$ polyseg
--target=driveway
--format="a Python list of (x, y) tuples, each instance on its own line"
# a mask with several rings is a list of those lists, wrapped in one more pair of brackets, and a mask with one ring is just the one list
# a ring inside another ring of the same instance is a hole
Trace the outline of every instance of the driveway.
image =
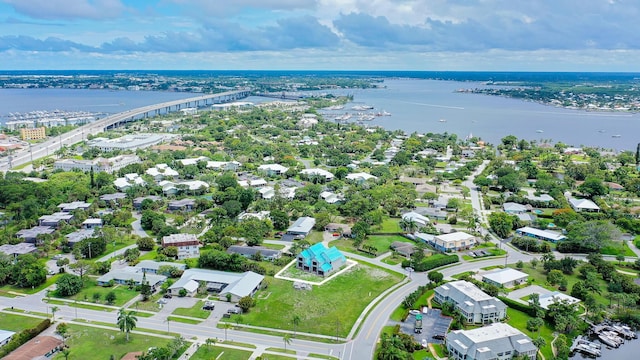
[(545, 295), (553, 292), (549, 290), (537, 285), (531, 285), (526, 287), (510, 292), (507, 297), (511, 299), (522, 303), (527, 304), (528, 303), (520, 298), (522, 298), (527, 296), (533, 293), (537, 293), (541, 295)]

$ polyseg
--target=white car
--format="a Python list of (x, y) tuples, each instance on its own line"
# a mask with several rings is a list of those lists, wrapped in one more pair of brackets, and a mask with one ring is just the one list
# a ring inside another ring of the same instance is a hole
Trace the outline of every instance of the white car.
[(413, 315), (421, 314), (420, 313), (420, 311), (418, 310), (413, 309), (415, 310), (410, 310), (409, 313)]

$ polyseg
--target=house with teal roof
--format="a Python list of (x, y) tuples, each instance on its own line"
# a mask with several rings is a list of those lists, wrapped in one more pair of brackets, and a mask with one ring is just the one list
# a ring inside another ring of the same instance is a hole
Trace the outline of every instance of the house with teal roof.
[(297, 260), (297, 268), (301, 269), (301, 270), (313, 273), (324, 277), (340, 269), (346, 262), (346, 257), (334, 246), (330, 248), (325, 247), (322, 243), (317, 243), (299, 253)]

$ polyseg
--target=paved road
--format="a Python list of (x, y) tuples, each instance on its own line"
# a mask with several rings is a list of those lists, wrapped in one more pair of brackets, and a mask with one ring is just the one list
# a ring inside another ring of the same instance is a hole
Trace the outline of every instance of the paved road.
[[(235, 95), (244, 92), (244, 90), (214, 94), (209, 94), (185, 99), (177, 100), (141, 107), (105, 117), (96, 121), (77, 128), (71, 131), (37, 144), (33, 145), (29, 148), (19, 150), (13, 154), (11, 165), (14, 167), (52, 154), (57, 150), (64, 146), (68, 146), (84, 140), (88, 134), (94, 135), (103, 132), (106, 127), (116, 123), (159, 110), (173, 107), (194, 102), (202, 101), (213, 98)], [(0, 171), (5, 171), (9, 169), (8, 162), (2, 162), (0, 165)]]

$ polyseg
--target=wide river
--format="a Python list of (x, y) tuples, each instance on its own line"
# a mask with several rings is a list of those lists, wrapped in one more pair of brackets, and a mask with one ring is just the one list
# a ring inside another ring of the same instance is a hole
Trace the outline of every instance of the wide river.
[[(594, 146), (622, 150), (634, 150), (640, 139), (633, 134), (640, 134), (640, 114), (616, 112), (591, 112), (553, 107), (514, 99), (485, 95), (455, 92), (456, 89), (481, 87), (479, 83), (408, 79), (388, 79), (384, 83), (387, 87), (380, 89), (348, 90), (337, 93), (354, 95), (354, 103), (348, 104), (344, 110), (334, 112), (337, 117), (355, 105), (370, 105), (375, 107), (374, 112), (383, 111), (390, 112), (392, 116), (378, 117), (367, 124), (382, 126), (387, 129), (400, 129), (410, 132), (456, 133), (462, 138), (472, 134), (492, 143), (498, 143), (502, 137), (510, 134), (529, 140), (562, 142), (575, 146)], [(114, 113), (169, 100), (191, 97), (198, 94), (161, 92), (53, 89), (0, 89), (0, 118), (12, 112), (25, 112), (37, 110), (82, 110), (95, 112)], [(247, 100), (256, 102), (270, 100), (263, 98), (251, 98)]]

